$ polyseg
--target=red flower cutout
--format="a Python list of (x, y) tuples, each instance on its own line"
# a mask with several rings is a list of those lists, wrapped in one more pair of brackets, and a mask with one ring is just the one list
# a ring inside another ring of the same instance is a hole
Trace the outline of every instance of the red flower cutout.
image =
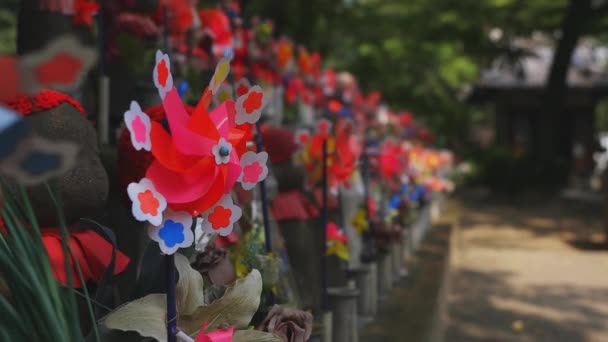
[(169, 72), (165, 61), (164, 59), (159, 62), (157, 69), (158, 73), (158, 80), (162, 87), (165, 87), (168, 78)]
[(232, 213), (230, 209), (225, 208), (221, 206), (217, 206), (209, 216), (208, 219), (213, 229), (216, 230), (226, 227), (230, 224), (230, 220)]
[(86, 0), (76, 0), (74, 6), (75, 14), (73, 18), (73, 24), (77, 25), (82, 24), (86, 25), (90, 27), (92, 26), (93, 16), (98, 12), (99, 8), (99, 4), (95, 2), (91, 2)]
[(262, 103), (263, 93), (259, 92), (251, 92), (251, 93), (248, 98), (244, 101), (243, 106), (248, 114), (250, 114), (261, 107)]
[(158, 200), (154, 195), (151, 190), (147, 190), (137, 195), (141, 205), (141, 209), (143, 213), (148, 214), (155, 216), (158, 214), (158, 209), (160, 204)]
[(56, 55), (48, 61), (37, 66), (36, 69), (35, 74), (40, 84), (48, 85), (53, 84), (71, 84), (75, 82), (83, 66), (83, 62), (79, 59), (66, 53), (61, 53)]

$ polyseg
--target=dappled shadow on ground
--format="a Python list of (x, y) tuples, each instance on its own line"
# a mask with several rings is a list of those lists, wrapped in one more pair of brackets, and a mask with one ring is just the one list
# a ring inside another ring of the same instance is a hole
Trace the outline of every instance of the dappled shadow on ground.
[(384, 301), (380, 302), (378, 314), (374, 321), (366, 326), (361, 333), (360, 340), (364, 342), (409, 341), (425, 341), (431, 326), (440, 288), (443, 278), (449, 251), (449, 241), (452, 227), (448, 225), (438, 225), (433, 228), (410, 264), (408, 277), (398, 282)]
[[(467, 213), (460, 216), (460, 227), (463, 231), (476, 230), (480, 232), (477, 236), (471, 236), (472, 242), (495, 248), (525, 248), (536, 239), (548, 238), (552, 239), (556, 237), (576, 248), (594, 250), (608, 249), (608, 247), (604, 247), (605, 236), (601, 220), (601, 211), (596, 207), (587, 207), (569, 202), (563, 202), (556, 198), (548, 198), (536, 201), (515, 200), (507, 203), (497, 202), (490, 199), (483, 201), (468, 201), (462, 203), (462, 211)], [(496, 239), (494, 234), (505, 234), (505, 239)], [(492, 230), (492, 235), (480, 233), (485, 230)], [(530, 241), (521, 238), (526, 236), (530, 237)], [(510, 239), (511, 236), (518, 236), (518, 239)]]
[(589, 289), (573, 286), (529, 286), (523, 289), (510, 286), (508, 279), (511, 275), (505, 272), (483, 273), (470, 270), (461, 270), (452, 282), (450, 320), (446, 341), (452, 342), (501, 341), (566, 341), (570, 342), (600, 340), (593, 337), (593, 332), (602, 330), (608, 320), (608, 307), (599, 303), (608, 302), (608, 289)]
[(461, 202), (459, 224), (455, 232), (456, 239), (453, 268), (450, 280), (449, 310), (450, 320), (446, 336), (447, 342), (514, 341), (548, 341), (553, 342), (608, 341), (608, 276), (605, 271), (608, 267), (608, 252), (603, 246), (604, 237), (600, 212), (596, 209), (586, 208), (551, 199), (537, 202), (496, 203), (491, 201)]

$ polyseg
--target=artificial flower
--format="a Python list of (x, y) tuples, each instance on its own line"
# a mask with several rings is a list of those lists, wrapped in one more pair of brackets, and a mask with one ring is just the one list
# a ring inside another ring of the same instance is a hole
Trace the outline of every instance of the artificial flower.
[(155, 56), (155, 66), (153, 70), (153, 77), (154, 83), (162, 100), (166, 95), (173, 87), (173, 78), (171, 72), (171, 66), (169, 56), (165, 54), (158, 50)]
[(219, 165), (223, 164), (227, 164), (230, 160), (230, 154), (232, 150), (232, 145), (228, 142), (222, 137), (221, 137), (216, 145), (211, 149), (215, 159), (215, 163)]
[(268, 152), (263, 152), (257, 153), (250, 151), (241, 156), (241, 164), (242, 172), (238, 180), (246, 191), (254, 188), (256, 184), (264, 180), (268, 174), (268, 168), (266, 164), (268, 159)]
[(146, 221), (150, 222), (153, 226), (159, 226), (163, 220), (163, 213), (167, 207), (167, 202), (163, 195), (158, 192), (150, 179), (144, 178), (137, 183), (131, 183), (127, 188), (128, 195), (132, 202), (132, 213), (136, 219), (143, 222)]
[(227, 236), (232, 232), (234, 224), (236, 223), (241, 216), (242, 212), (241, 208), (235, 205), (230, 194), (226, 194), (220, 201), (203, 214), (202, 230), (208, 233), (218, 234), (222, 236)]
[(180, 212), (175, 212), (169, 209), (168, 208), (163, 218), (162, 224), (155, 226), (149, 226), (148, 230), (148, 234), (150, 238), (158, 243), (161, 250), (164, 254), (170, 255), (175, 253), (180, 248), (188, 248), (194, 243), (194, 235), (192, 228), (193, 219), (188, 213)]
[(308, 341), (312, 332), (313, 321), (313, 317), (310, 312), (283, 307), (278, 305), (274, 305), (262, 323), (257, 329), (263, 331), (271, 333), (281, 338), (282, 342), (303, 342)]
[(150, 137), (151, 127), (151, 121), (149, 116), (143, 112), (137, 101), (132, 101), (129, 110), (124, 113), (124, 120), (126, 127), (129, 131), (132, 144), (137, 151), (142, 150), (151, 151), (151, 141)]
[(246, 94), (239, 97), (236, 103), (236, 116), (235, 120), (237, 125), (248, 123), (252, 124), (258, 121), (261, 115), (263, 107), (266, 105), (264, 94), (260, 86), (257, 85), (250, 88)]

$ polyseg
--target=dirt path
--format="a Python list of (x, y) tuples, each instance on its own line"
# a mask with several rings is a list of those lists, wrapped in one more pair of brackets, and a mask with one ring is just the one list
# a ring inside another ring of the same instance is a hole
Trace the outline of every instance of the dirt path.
[(586, 214), (584, 209), (570, 206), (565, 208), (556, 202), (542, 205), (513, 205), (483, 203), (471, 204), (461, 204), (459, 225), (455, 234), (453, 261), (449, 299), (449, 324), (446, 335), (446, 342), (507, 341), (537, 341), (566, 342), (589, 341), (608, 342), (608, 251), (596, 243), (602, 239), (599, 218), (583, 220)]

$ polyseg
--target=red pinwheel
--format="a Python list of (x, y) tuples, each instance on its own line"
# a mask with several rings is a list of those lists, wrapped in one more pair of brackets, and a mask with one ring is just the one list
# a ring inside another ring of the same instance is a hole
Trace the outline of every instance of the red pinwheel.
[(259, 86), (250, 87), (237, 101), (227, 100), (217, 106), (211, 112), (207, 110), (213, 98), (219, 95), (223, 84), (230, 70), (230, 57), (224, 57), (218, 64), (208, 87), (204, 92), (196, 108), (189, 114), (173, 84), (170, 61), (167, 55), (158, 51), (153, 76), (154, 82), (158, 89), (169, 126), (169, 131), (158, 120), (145, 119), (146, 115), (135, 104), (124, 114), (134, 147), (142, 149), (150, 149), (153, 159), (146, 169), (145, 177), (128, 185), (128, 192), (133, 204), (132, 211), (136, 219), (150, 222), (155, 228), (149, 229), (149, 235), (159, 243), (165, 253), (170, 254), (192, 243), (184, 232), (190, 228), (183, 215), (201, 216), (205, 219), (203, 226), (206, 231), (224, 236), (231, 235), (234, 223), (241, 217), (241, 209), (233, 203), (230, 193), (237, 180), (248, 190), (265, 178), (268, 172), (266, 166), (267, 154), (248, 152), (246, 144), (251, 139), (253, 125), (259, 118), (265, 103), (264, 94)]

